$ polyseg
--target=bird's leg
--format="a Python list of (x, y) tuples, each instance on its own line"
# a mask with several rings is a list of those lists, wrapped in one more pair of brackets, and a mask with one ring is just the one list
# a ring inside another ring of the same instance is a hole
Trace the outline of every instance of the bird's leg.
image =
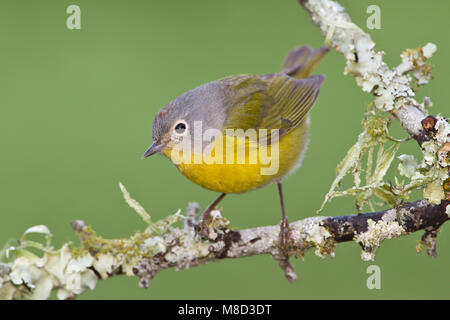
[(218, 205), (221, 200), (225, 197), (226, 193), (221, 193), (205, 210), (202, 214), (201, 217), (201, 221), (209, 221), (211, 218), (211, 211)]
[(282, 218), (280, 226), (279, 241), (278, 247), (280, 252), (278, 256), (274, 256), (275, 259), (279, 261), (280, 266), (284, 272), (285, 276), (290, 282), (294, 282), (297, 278), (297, 276), (293, 267), (289, 261), (290, 229), (287, 216), (286, 217), (285, 210), (284, 199), (282, 189), (282, 183), (278, 181), (278, 188), (280, 199), (282, 214)]
[(282, 189), (282, 182), (277, 182), (280, 199), (282, 215), (282, 218), (280, 226), (279, 243), (279, 247), (282, 254), (287, 258), (288, 258), (289, 240), (290, 234), (290, 230), (287, 215), (286, 217), (285, 210), (284, 199)]
[(201, 215), (200, 223), (198, 225), (198, 231), (201, 236), (207, 239), (209, 238), (209, 226), (212, 219), (211, 215), (211, 211), (218, 205), (221, 200), (225, 197), (226, 193), (221, 193), (205, 210)]

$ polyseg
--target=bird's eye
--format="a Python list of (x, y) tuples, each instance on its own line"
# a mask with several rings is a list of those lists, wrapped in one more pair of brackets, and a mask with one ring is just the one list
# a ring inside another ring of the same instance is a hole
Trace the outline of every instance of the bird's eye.
[(175, 129), (174, 129), (177, 134), (181, 135), (185, 133), (187, 126), (185, 122), (179, 122), (175, 127)]

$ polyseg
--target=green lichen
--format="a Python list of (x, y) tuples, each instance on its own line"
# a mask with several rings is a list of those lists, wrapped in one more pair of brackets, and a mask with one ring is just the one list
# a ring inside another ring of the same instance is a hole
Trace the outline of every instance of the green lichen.
[[(336, 197), (349, 196), (355, 196), (356, 210), (361, 211), (365, 205), (373, 206), (372, 195), (380, 199), (385, 203), (394, 204), (397, 202), (397, 197), (393, 192), (390, 185), (383, 180), (399, 148), (402, 141), (394, 138), (389, 135), (389, 119), (378, 115), (373, 110), (366, 115), (366, 117), (363, 122), (364, 130), (359, 136), (357, 142), (350, 148), (345, 157), (338, 165), (336, 171), (336, 177), (327, 193), (319, 211), (323, 209), (326, 203)], [(343, 180), (348, 174), (353, 174), (354, 186), (340, 191)], [(392, 142), (391, 146), (387, 147), (385, 146), (387, 142)], [(367, 159), (364, 167), (363, 161), (366, 156)], [(376, 157), (374, 163), (374, 154), (376, 151)], [(365, 185), (361, 185), (364, 178)]]
[[(432, 203), (439, 203), (448, 196), (443, 187), (444, 182), (448, 177), (450, 142), (449, 144), (450, 128), (447, 121), (442, 116), (437, 116), (436, 132), (431, 140), (422, 144), (423, 154), (423, 161), (419, 163), (413, 155), (399, 155), (398, 174), (408, 179), (404, 181), (394, 177), (394, 183), (383, 180), (394, 159), (402, 141), (389, 136), (390, 119), (385, 115), (379, 115), (373, 110), (369, 111), (363, 122), (364, 130), (359, 136), (357, 141), (349, 150), (344, 158), (336, 168), (336, 176), (319, 210), (323, 210), (325, 204), (336, 197), (349, 196), (354, 196), (356, 207), (360, 213), (366, 204), (374, 211), (374, 196), (384, 204), (397, 205), (408, 199), (413, 190), (423, 189), (424, 197)], [(369, 107), (373, 106), (380, 111), (395, 114), (396, 110), (408, 104), (412, 104), (424, 112), (426, 108), (432, 105), (429, 97), (425, 98), (423, 104), (417, 104), (413, 98), (414, 94), (409, 87), (414, 82), (418, 85), (424, 85), (431, 80), (431, 66), (428, 61), (436, 50), (436, 46), (430, 43), (414, 50), (408, 49), (401, 55), (402, 63), (396, 68), (391, 70), (382, 62), (380, 53), (374, 50), (374, 44), (369, 38), (362, 36), (355, 41), (355, 50), (360, 58), (356, 61), (347, 56), (347, 65), (346, 72), (352, 73), (364, 91), (371, 92), (376, 96)], [(349, 174), (353, 174), (353, 186), (345, 189), (341, 189), (344, 178)], [(376, 152), (375, 166), (373, 157)], [(363, 164), (364, 156), (368, 160)]]

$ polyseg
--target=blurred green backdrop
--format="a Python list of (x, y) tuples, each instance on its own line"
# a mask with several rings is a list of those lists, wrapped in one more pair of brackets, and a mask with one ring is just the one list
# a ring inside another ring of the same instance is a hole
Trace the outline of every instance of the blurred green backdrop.
[[(76, 240), (68, 222), (74, 219), (83, 219), (105, 237), (127, 237), (136, 230), (145, 228), (142, 221), (124, 202), (118, 186), (120, 180), (157, 220), (186, 206), (189, 201), (199, 201), (202, 206), (209, 204), (217, 195), (190, 183), (163, 157), (140, 160), (151, 140), (151, 125), (155, 112), (183, 92), (211, 80), (238, 73), (271, 73), (279, 70), (285, 54), (295, 46), (307, 44), (316, 47), (323, 45), (323, 37), (306, 12), (293, 0), (215, 0), (169, 1), (1, 0), (0, 5), (0, 106), (1, 110), (0, 125), (0, 247), (10, 239), (17, 239), (27, 227), (45, 223), (53, 232), (56, 246), (67, 240)], [(167, 270), (157, 275), (148, 289), (140, 289), (136, 278), (118, 277), (99, 282), (97, 289), (79, 296), (84, 299), (183, 299), (250, 298), (281, 299), (326, 298), (450, 298), (446, 276), (450, 260), (450, 231), (445, 224), (438, 240), (438, 258), (433, 260), (415, 250), (420, 233), (385, 242), (379, 250), (375, 263), (361, 262), (359, 245), (353, 243), (341, 244), (336, 251), (336, 257), (322, 260), (310, 252), (303, 260), (293, 260), (300, 279), (294, 285), (286, 281), (276, 262), (267, 256), (225, 261), (178, 272)], [(332, 51), (316, 71), (328, 76), (312, 114), (311, 143), (302, 167), (285, 182), (288, 215), (291, 221), (315, 214), (334, 176), (335, 168), (361, 130), (360, 120), (371, 97), (356, 86), (352, 77), (343, 75), (344, 61), (342, 56)], [(434, 42), (439, 46), (433, 59), (435, 79), (418, 93), (419, 101), (427, 94), (434, 101), (433, 113), (449, 112), (450, 84), (449, 65), (450, 45), (448, 39), (450, 2), (409, 0), (341, 0), (354, 21), (366, 30), (367, 6), (374, 3), (381, 7), (381, 30), (370, 31), (379, 49), (386, 52), (385, 59), (392, 67), (400, 62), (399, 55), (403, 50)], [(226, 198), (222, 204), (235, 229), (280, 223), (280, 210), (276, 187), (272, 186), (250, 193)], [(81, 7), (82, 30), (66, 29), (66, 7), (74, 3)], [(354, 212), (353, 199), (335, 199), (322, 214), (337, 215)], [(368, 290), (366, 269), (371, 263), (381, 267), (381, 290)], [(416, 143), (412, 141), (402, 146), (401, 152), (419, 155)], [(393, 130), (400, 137), (406, 136), (401, 130)]]

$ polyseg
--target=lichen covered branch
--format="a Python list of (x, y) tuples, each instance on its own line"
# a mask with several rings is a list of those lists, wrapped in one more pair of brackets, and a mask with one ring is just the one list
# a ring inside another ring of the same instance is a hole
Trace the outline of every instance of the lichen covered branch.
[(363, 91), (372, 93), (375, 97), (374, 104), (379, 110), (388, 111), (397, 117), (405, 130), (420, 142), (429, 139), (424, 134), (421, 124), (427, 113), (425, 109), (424, 103), (420, 104), (414, 100), (414, 91), (409, 83), (414, 79), (418, 85), (425, 85), (431, 78), (431, 69), (426, 60), (430, 58), (436, 50), (436, 45), (430, 43), (423, 47), (416, 50), (407, 50), (401, 55), (402, 63), (394, 69), (390, 69), (383, 61), (384, 52), (375, 50), (375, 44), (369, 35), (353, 23), (343, 7), (335, 1), (327, 0), (300, 0), (301, 5), (311, 13), (313, 22), (318, 25), (326, 37), (327, 43), (345, 56), (347, 65), (344, 72), (352, 74)]
[[(58, 298), (63, 299), (73, 298), (88, 289), (94, 289), (98, 280), (118, 275), (138, 276), (140, 287), (148, 287), (154, 276), (164, 269), (173, 268), (177, 270), (190, 268), (198, 265), (229, 258), (238, 258), (266, 254), (276, 258), (282, 255), (278, 243), (280, 229), (278, 225), (241, 230), (230, 230), (228, 220), (223, 217), (220, 211), (213, 211), (210, 222), (197, 221), (198, 205), (190, 204), (185, 215), (177, 213), (148, 226), (144, 232), (137, 232), (128, 239), (104, 239), (96, 234), (94, 230), (80, 221), (71, 222), (81, 244), (77, 246), (67, 242), (58, 251), (53, 248), (50, 241), (51, 233), (45, 226), (38, 226), (28, 229), (17, 245), (8, 248), (8, 255), (14, 257), (12, 263), (0, 263), (0, 299), (30, 298), (37, 299), (47, 299), (52, 291), (56, 289)], [(435, 235), (442, 224), (450, 218), (450, 201), (444, 201), (439, 206), (423, 200), (387, 210), (363, 214), (333, 217), (324, 217), (320, 216), (303, 219), (290, 224), (291, 236), (288, 254), (292, 257), (303, 257), (307, 250), (314, 249), (316, 254), (321, 257), (328, 255), (334, 256), (334, 251), (339, 242), (356, 241), (362, 246), (362, 259), (373, 260), (377, 249), (384, 240), (401, 236), (420, 230), (425, 230), (427, 236), (422, 239), (431, 257), (436, 255)], [(27, 240), (28, 236), (34, 233), (44, 234), (47, 239), (46, 244)], [(30, 248), (36, 248), (43, 252), (42, 257), (31, 252)], [(294, 274), (290, 277), (296, 277), (293, 268), (286, 268)]]
[[(437, 49), (436, 45), (429, 43), (415, 50), (408, 49), (401, 54), (401, 64), (394, 68), (389, 68), (383, 60), (384, 52), (376, 50), (375, 44), (369, 35), (353, 23), (343, 7), (333, 0), (299, 0), (300, 4), (310, 13), (312, 20), (322, 31), (326, 39), (326, 43), (344, 55), (346, 63), (345, 73), (352, 75), (362, 90), (373, 95), (372, 109), (367, 112), (364, 122), (364, 129), (357, 141), (337, 167), (336, 177), (327, 194), (321, 209), (334, 197), (345, 196), (355, 196), (358, 212), (367, 204), (372, 208), (371, 196), (375, 196), (385, 204), (396, 205), (408, 200), (412, 190), (422, 189), (424, 198), (433, 203), (438, 204), (443, 200), (450, 199), (450, 180), (449, 176), (450, 162), (450, 126), (448, 120), (439, 114), (435, 117), (427, 116), (429, 107), (433, 104), (428, 96), (422, 103), (417, 102), (414, 97), (419, 87), (428, 83), (432, 78), (429, 60)], [(386, 115), (396, 117), (405, 131), (421, 145), (423, 160), (418, 160), (412, 155), (400, 155), (399, 173), (403, 180), (396, 178), (394, 183), (382, 181), (393, 161), (401, 143), (406, 141), (392, 138), (389, 134), (389, 119)], [(350, 174), (354, 175), (354, 186), (345, 190), (339, 189), (345, 176)], [(376, 159), (376, 166), (372, 171), (372, 157), (378, 147), (378, 155)], [(362, 162), (367, 155), (367, 167), (362, 168)], [(362, 173), (366, 173), (364, 185), (361, 178)], [(389, 147), (384, 146), (388, 143), (394, 144)]]

